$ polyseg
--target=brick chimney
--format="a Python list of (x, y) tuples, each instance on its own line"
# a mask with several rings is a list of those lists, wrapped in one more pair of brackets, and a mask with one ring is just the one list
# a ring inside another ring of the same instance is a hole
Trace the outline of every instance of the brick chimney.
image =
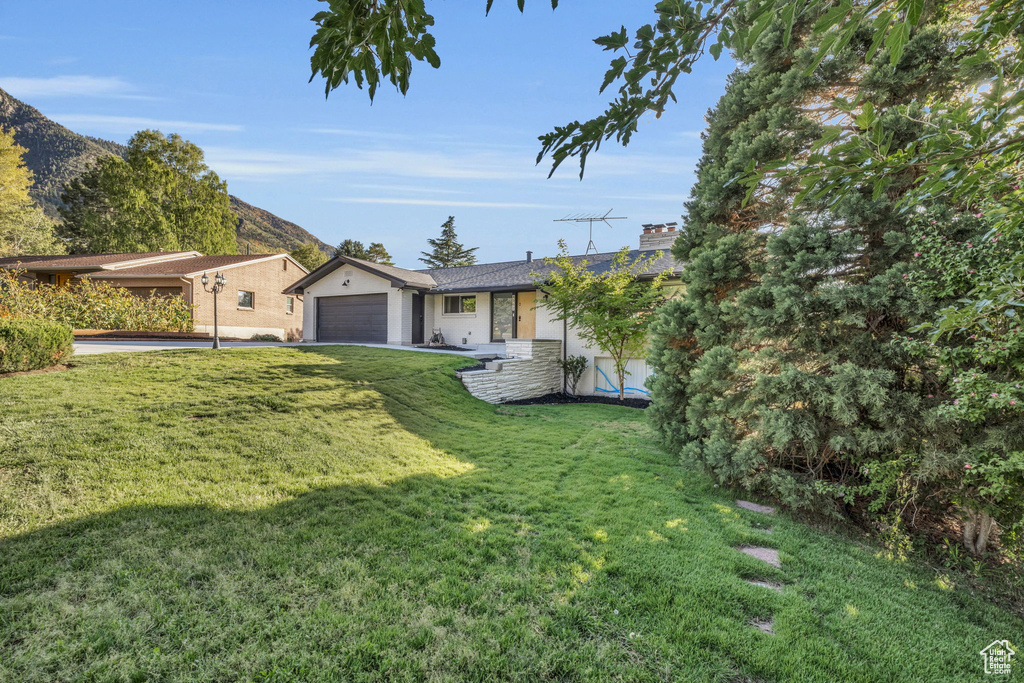
[(661, 224), (642, 224), (643, 231), (639, 238), (639, 250), (644, 251), (652, 251), (657, 250), (668, 251), (679, 234), (676, 222)]

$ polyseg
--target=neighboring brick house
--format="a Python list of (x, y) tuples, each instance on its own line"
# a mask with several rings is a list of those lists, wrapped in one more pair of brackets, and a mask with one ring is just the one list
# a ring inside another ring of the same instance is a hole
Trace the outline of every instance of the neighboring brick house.
[(193, 305), (194, 331), (213, 334), (213, 295), (204, 289), (200, 279), (205, 272), (211, 278), (221, 272), (228, 282), (218, 298), (218, 320), (220, 336), (246, 338), (256, 334), (274, 334), (283, 339), (300, 339), (302, 335), (302, 297), (282, 292), (297, 279), (304, 277), (309, 272), (287, 254), (207, 256), (192, 251), (122, 254), (25, 256), (0, 259), (0, 268), (22, 270), (24, 277), (59, 286), (71, 285), (77, 278), (90, 278), (128, 289), (138, 296), (182, 296)]
[[(459, 267), (413, 271), (338, 255), (284, 291), (306, 296), (304, 338), (324, 342), (420, 344), (429, 339), (432, 330), (440, 330), (448, 343), (504, 355), (506, 344), (514, 340), (551, 340), (560, 342), (561, 355), (584, 355), (590, 365), (577, 390), (585, 394), (618, 394), (611, 359), (599, 349), (588, 347), (568, 325), (551, 317), (549, 310), (537, 304), (546, 295), (536, 284), (553, 267), (527, 253), (527, 259)], [(630, 258), (657, 251), (663, 252), (648, 272), (637, 275), (645, 279), (666, 270), (672, 274), (666, 285), (676, 289), (682, 267), (668, 252), (679, 233), (674, 223), (644, 226), (637, 249), (630, 252)], [(651, 371), (643, 357), (629, 360), (626, 393), (646, 396), (644, 382)], [(573, 256), (577, 260), (586, 260), (591, 269), (599, 273), (611, 266), (615, 252)]]

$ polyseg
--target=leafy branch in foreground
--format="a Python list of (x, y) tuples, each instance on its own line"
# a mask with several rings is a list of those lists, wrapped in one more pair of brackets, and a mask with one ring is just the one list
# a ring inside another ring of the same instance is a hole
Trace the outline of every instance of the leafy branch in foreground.
[[(319, 75), (325, 79), (325, 95), (352, 79), (361, 90), (365, 82), (371, 102), (383, 77), (387, 77), (403, 96), (408, 92), (413, 61), (424, 61), (434, 68), (439, 68), (441, 61), (435, 49), (436, 41), (429, 29), (434, 26), (434, 17), (428, 13), (423, 0), (320, 0), (328, 4), (329, 9), (317, 13), (312, 19), (317, 27), (309, 46), (315, 48), (311, 60), (311, 81)], [(486, 12), (490, 12), (494, 0), (486, 0)], [(519, 12), (524, 10), (525, 0), (517, 0)], [(557, 8), (558, 0), (551, 0), (552, 9)]]

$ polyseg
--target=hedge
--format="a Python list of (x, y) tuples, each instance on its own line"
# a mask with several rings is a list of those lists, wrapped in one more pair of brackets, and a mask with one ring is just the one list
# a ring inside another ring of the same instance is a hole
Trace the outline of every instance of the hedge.
[(22, 281), (18, 272), (0, 270), (0, 318), (37, 319), (64, 323), (75, 329), (191, 332), (193, 328), (191, 304), (180, 296), (162, 296), (140, 297), (125, 289), (103, 281), (79, 279), (69, 286), (58, 286)]
[(73, 336), (71, 328), (64, 324), (43, 320), (21, 319), (0, 319), (0, 373), (27, 371), (45, 368), (61, 363), (73, 353)]

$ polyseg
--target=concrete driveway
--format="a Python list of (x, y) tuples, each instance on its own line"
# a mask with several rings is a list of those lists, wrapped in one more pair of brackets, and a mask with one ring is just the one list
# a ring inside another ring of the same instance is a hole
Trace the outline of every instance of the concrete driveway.
[[(89, 355), (111, 353), (140, 352), (182, 349), (212, 349), (212, 341), (98, 341), (76, 341), (74, 345), (75, 355)], [(477, 351), (455, 351), (380, 344), (335, 344), (308, 342), (286, 343), (264, 342), (222, 342), (220, 342), (223, 349), (237, 348), (266, 347), (351, 345), (400, 350), (461, 355), (475, 357), (481, 354)]]

